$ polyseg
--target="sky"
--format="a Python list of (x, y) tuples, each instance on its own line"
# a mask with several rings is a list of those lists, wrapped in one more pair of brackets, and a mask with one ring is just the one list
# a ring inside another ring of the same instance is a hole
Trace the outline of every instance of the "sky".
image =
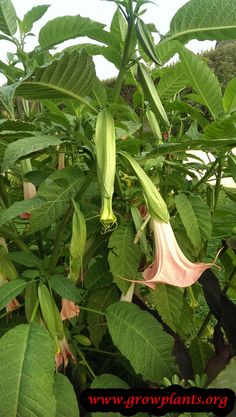
[[(37, 5), (46, 4), (51, 5), (42, 19), (34, 24), (33, 31), (36, 37), (29, 37), (26, 46), (27, 51), (31, 50), (37, 45), (37, 36), (40, 29), (47, 21), (59, 16), (80, 14), (81, 16), (88, 17), (96, 21), (106, 24), (109, 29), (113, 14), (116, 9), (115, 3), (111, 1), (101, 0), (18, 0), (12, 0), (18, 16), (21, 20), (28, 10)], [(147, 4), (147, 11), (143, 17), (146, 23), (154, 23), (162, 35), (168, 32), (171, 19), (179, 8), (185, 4), (187, 0), (153, 0), (153, 4)], [(101, 79), (106, 79), (117, 75), (117, 70), (114, 65), (105, 60), (104, 57), (94, 57), (97, 75)], [(212, 42), (207, 42), (191, 41), (187, 46), (195, 52), (200, 52), (210, 48), (215, 44)], [(7, 42), (1, 40), (0, 49), (0, 60), (6, 62), (6, 51), (14, 52), (14, 46)], [(79, 39), (66, 42), (59, 47), (60, 51), (66, 46), (84, 42), (84, 37)], [(4, 79), (0, 73), (0, 86)]]

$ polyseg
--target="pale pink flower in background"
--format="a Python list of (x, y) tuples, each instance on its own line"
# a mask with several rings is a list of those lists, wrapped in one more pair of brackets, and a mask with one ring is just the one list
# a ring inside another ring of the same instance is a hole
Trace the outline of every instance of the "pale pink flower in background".
[(206, 269), (211, 268), (214, 264), (214, 262), (210, 263), (204, 263), (200, 262), (192, 263), (187, 259), (181, 250), (177, 242), (170, 223), (164, 223), (153, 220), (153, 225), (155, 244), (155, 259), (152, 265), (146, 268), (143, 273), (144, 281), (138, 282), (148, 286), (153, 289), (155, 289), (158, 283), (170, 284), (179, 287), (188, 287), (195, 283)]
[(64, 169), (65, 167), (65, 154), (63, 153), (59, 153), (58, 156), (58, 170)]
[[(28, 200), (34, 197), (35, 197), (36, 193), (36, 188), (33, 183), (23, 181), (23, 186), (24, 200)], [(25, 212), (20, 215), (20, 217), (23, 219), (28, 219), (32, 216), (30, 215), (32, 214)]]
[(6, 312), (10, 312), (8, 313), (12, 312), (20, 307), (21, 307), (21, 305), (15, 297), (12, 301), (7, 304), (6, 308)]
[(80, 310), (79, 306), (76, 306), (74, 302), (66, 299), (62, 299), (62, 308), (60, 314), (62, 320), (70, 319), (80, 314)]
[(76, 363), (76, 359), (72, 352), (70, 350), (69, 345), (65, 337), (63, 339), (59, 340), (58, 339), (59, 349), (55, 356), (56, 369), (58, 369), (63, 364), (65, 368), (68, 364), (69, 358), (75, 363)]

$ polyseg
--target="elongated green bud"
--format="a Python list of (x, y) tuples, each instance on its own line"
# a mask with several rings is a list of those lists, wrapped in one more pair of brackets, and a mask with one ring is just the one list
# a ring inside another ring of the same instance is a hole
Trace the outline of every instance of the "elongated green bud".
[(116, 222), (116, 218), (112, 210), (112, 198), (114, 190), (114, 185), (116, 166), (116, 150), (115, 127), (113, 117), (108, 109), (103, 109), (99, 114), (97, 119), (95, 137), (97, 164), (97, 173), (101, 192), (102, 204), (100, 219), (105, 228), (109, 228)]
[(137, 18), (136, 27), (136, 32), (138, 40), (140, 44), (144, 51), (151, 60), (158, 65), (161, 65), (161, 63), (155, 49), (155, 46), (151, 35), (148, 29), (146, 24), (139, 18)]
[(57, 330), (54, 313), (54, 308), (51, 295), (46, 285), (41, 283), (38, 287), (38, 296), (40, 307), (42, 314), (43, 320), (50, 334), (56, 345), (57, 345)]
[(149, 109), (147, 109), (146, 114), (147, 118), (151, 128), (153, 134), (155, 138), (156, 139), (162, 143), (163, 143), (162, 138), (162, 136), (160, 128), (158, 122), (154, 113)]
[(72, 235), (70, 247), (70, 252), (71, 256), (70, 261), (70, 278), (76, 282), (81, 272), (82, 266), (82, 261), (86, 240), (87, 233), (86, 228), (86, 223), (84, 217), (77, 204), (73, 201), (74, 210), (72, 222)]
[(142, 186), (144, 193), (146, 197), (149, 210), (151, 216), (160, 222), (168, 223), (169, 219), (169, 215), (167, 207), (163, 199), (158, 191), (156, 187), (147, 175), (134, 158), (132, 158), (129, 154), (124, 151), (121, 151), (118, 153), (127, 159), (134, 170)]
[(139, 64), (138, 67), (137, 75), (144, 92), (149, 101), (152, 108), (155, 113), (156, 114), (160, 114), (160, 115), (168, 127), (170, 125), (166, 112), (164, 108), (157, 92), (155, 85), (147, 68), (147, 67), (142, 64)]

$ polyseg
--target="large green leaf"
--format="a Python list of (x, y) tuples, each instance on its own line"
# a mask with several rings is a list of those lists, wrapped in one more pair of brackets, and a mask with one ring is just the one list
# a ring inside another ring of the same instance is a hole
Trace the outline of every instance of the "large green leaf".
[[(118, 289), (114, 285), (106, 287), (97, 289), (89, 294), (87, 306), (89, 308), (105, 313), (106, 308), (111, 304), (119, 300), (120, 295)], [(91, 312), (88, 312), (87, 316), (87, 320), (90, 338), (95, 346), (98, 347), (100, 342), (107, 330), (105, 323), (105, 316)]]
[(157, 89), (158, 93), (161, 98), (167, 98), (172, 97), (179, 92), (185, 87), (186, 87), (188, 82), (187, 82), (185, 73), (184, 73), (182, 63), (178, 63), (173, 66), (172, 66), (165, 68), (164, 73), (161, 77), (161, 79), (157, 87)]
[(181, 328), (181, 324), (180, 321), (184, 304), (183, 295), (183, 290), (180, 288), (164, 284), (158, 284), (156, 291), (151, 291), (152, 300), (157, 310), (164, 322), (166, 324), (174, 331), (178, 333)]
[(30, 417), (34, 416), (41, 417), (55, 417), (55, 399), (53, 394), (54, 376), (54, 359), (55, 351), (53, 343), (48, 333), (39, 325), (34, 323), (30, 325), (20, 325), (11, 330), (0, 339), (0, 367), (1, 371), (0, 378), (0, 390), (1, 394), (0, 409), (0, 415), (10, 417)]
[(55, 60), (47, 66), (36, 68), (33, 74), (29, 78), (24, 80), (21, 85), (17, 88), (16, 93), (21, 96), (27, 99), (46, 99), (67, 98), (69, 97), (84, 102), (89, 105), (83, 97), (87, 95), (92, 90), (93, 84), (96, 78), (95, 67), (91, 57), (90, 58), (84, 50), (80, 53), (76, 50), (69, 54), (65, 52), (59, 60)]
[(210, 388), (227, 388), (232, 389), (235, 393), (236, 395), (236, 377), (235, 379), (236, 371), (236, 358), (233, 358), (226, 367), (217, 377), (210, 385)]
[(37, 192), (37, 198), (40, 198), (42, 202), (41, 206), (36, 208), (31, 211), (32, 215), (30, 219), (29, 234), (43, 229), (49, 226), (61, 216), (62, 216), (68, 206), (70, 199), (76, 196), (81, 186), (81, 176), (78, 168), (66, 168), (56, 172), (48, 177), (40, 186)]
[(211, 69), (207, 65), (205, 61), (200, 57), (196, 55), (186, 48), (179, 43), (177, 49), (181, 61), (183, 66), (183, 70), (190, 84), (200, 97), (202, 102), (206, 105), (211, 113), (215, 119), (223, 112), (223, 107), (221, 89), (220, 85), (216, 77)]
[(68, 16), (58, 17), (46, 23), (46, 25), (40, 30), (39, 37), (39, 41), (41, 48), (48, 49), (63, 42), (67, 40), (85, 36), (98, 41), (107, 45), (117, 45), (119, 49), (119, 42), (108, 32), (104, 30), (105, 25), (101, 23), (90, 20), (92, 19), (86, 18), (79, 15), (75, 16)]
[(14, 35), (17, 29), (17, 18), (15, 10), (11, 0), (0, 0), (0, 31), (8, 35)]
[(79, 417), (80, 415), (77, 401), (75, 393), (72, 385), (66, 376), (61, 374), (55, 374), (54, 390), (54, 394), (56, 399), (56, 412), (55, 417)]
[(204, 341), (203, 341), (198, 337), (196, 337), (191, 343), (189, 351), (191, 357), (193, 369), (195, 374), (201, 375), (206, 372), (205, 371), (206, 366), (207, 362), (214, 354), (214, 352), (212, 346), (208, 343)]
[(208, 40), (219, 40), (236, 39), (236, 9), (234, 0), (190, 0), (182, 7), (177, 11), (170, 24), (170, 30), (168, 34), (168, 39), (171, 40), (176, 39), (186, 43), (189, 39)]
[(164, 377), (171, 377), (176, 371), (174, 359), (172, 355), (174, 341), (171, 336), (164, 332), (162, 326), (148, 313), (140, 309), (136, 305), (125, 302), (120, 302), (112, 305), (107, 309), (107, 321), (110, 334), (114, 343), (121, 352), (130, 362), (137, 374), (141, 374), (144, 380), (148, 380), (159, 384)]
[(29, 137), (18, 140), (9, 144), (5, 152), (3, 161), (2, 166), (2, 170), (3, 172), (7, 170), (12, 167), (12, 166), (16, 161), (24, 156), (27, 156), (35, 152), (43, 150), (48, 148), (51, 146), (56, 146), (61, 144), (61, 140), (59, 138), (52, 136), (41, 135), (39, 136)]
[(79, 303), (81, 300), (81, 292), (82, 291), (77, 288), (76, 289), (75, 283), (63, 275), (54, 275), (50, 280), (50, 285), (53, 290), (62, 297), (68, 300)]
[(22, 21), (22, 28), (25, 33), (30, 32), (32, 28), (34, 23), (40, 19), (46, 12), (50, 6), (48, 5), (39, 5), (34, 7), (26, 13)]
[(15, 203), (8, 208), (0, 212), (0, 227), (21, 214), (25, 212), (29, 213), (34, 209), (41, 206), (43, 200), (39, 198), (33, 198), (33, 199), (21, 201)]
[(180, 193), (175, 197), (175, 201), (176, 207), (186, 231), (187, 235), (189, 238), (191, 242), (197, 253), (199, 252), (202, 246), (202, 242), (201, 237), (199, 225), (194, 211), (191, 203), (186, 195), (182, 193)]
[(118, 285), (122, 292), (126, 293), (130, 285), (127, 281), (121, 279), (124, 278), (132, 280), (137, 279), (138, 269), (140, 261), (141, 253), (140, 247), (134, 244), (135, 233), (132, 224), (121, 224), (112, 234), (109, 240), (109, 246), (108, 246), (110, 250), (108, 258), (109, 263), (111, 272), (117, 285)]
[(194, 194), (188, 196), (188, 199), (192, 207), (196, 217), (198, 224), (199, 229), (201, 236), (202, 241), (205, 242), (210, 239), (211, 239), (212, 229), (212, 220), (210, 210), (208, 206), (204, 200), (199, 196)]
[(236, 111), (236, 77), (235, 77), (228, 83), (225, 91), (223, 99), (224, 109), (226, 113), (232, 113)]
[(16, 279), (2, 285), (0, 288), (0, 310), (2, 309), (11, 301), (18, 295), (22, 293), (25, 288), (27, 284), (25, 280)]

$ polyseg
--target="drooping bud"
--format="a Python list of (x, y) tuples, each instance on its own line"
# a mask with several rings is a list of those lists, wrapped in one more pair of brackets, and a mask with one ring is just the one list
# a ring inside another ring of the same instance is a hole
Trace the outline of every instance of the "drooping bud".
[(169, 215), (168, 210), (166, 204), (154, 184), (134, 158), (132, 158), (129, 154), (124, 151), (121, 151), (118, 153), (127, 159), (134, 170), (140, 182), (147, 201), (148, 207), (150, 214), (153, 218), (166, 223), (169, 221)]

